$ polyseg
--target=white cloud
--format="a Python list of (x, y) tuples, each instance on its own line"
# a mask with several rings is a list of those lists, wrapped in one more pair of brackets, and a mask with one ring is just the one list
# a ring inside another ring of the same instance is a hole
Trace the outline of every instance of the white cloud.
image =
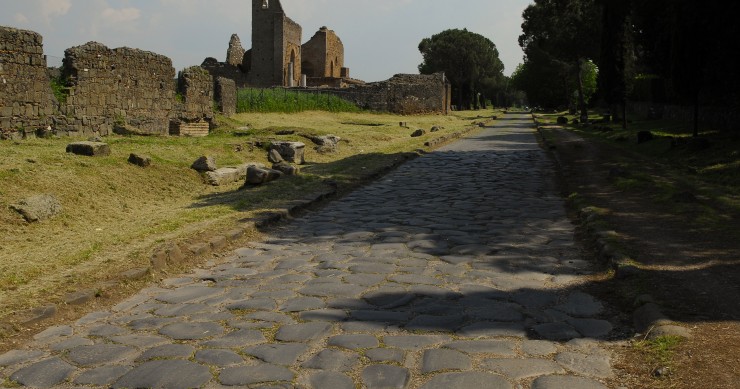
[(42, 0), (41, 5), (41, 13), (46, 21), (49, 22), (52, 17), (62, 16), (68, 13), (72, 5), (70, 0)]
[(124, 23), (129, 23), (136, 20), (140, 18), (141, 12), (139, 9), (131, 7), (132, 8), (124, 8), (120, 9), (108, 8), (102, 11), (101, 16), (104, 22), (107, 23), (117, 24)]
[(24, 14), (20, 13), (16, 13), (13, 18), (16, 23), (21, 24), (26, 24), (30, 21), (29, 20)]

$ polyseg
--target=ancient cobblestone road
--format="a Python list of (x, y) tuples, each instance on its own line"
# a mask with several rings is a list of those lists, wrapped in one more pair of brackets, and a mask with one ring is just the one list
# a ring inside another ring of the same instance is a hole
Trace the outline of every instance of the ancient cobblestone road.
[(604, 388), (602, 381), (613, 376), (609, 354), (596, 340), (612, 331), (601, 303), (573, 286), (591, 267), (580, 259), (571, 224), (553, 184), (553, 165), (537, 145), (529, 116), (509, 115), (478, 134), (408, 163), (378, 181), (274, 231), (269, 241), (236, 250), (229, 262), (165, 281), (160, 287), (148, 288), (106, 312), (91, 313), (70, 326), (51, 327), (26, 348), (0, 355), (0, 377), (27, 386), (141, 388), (145, 387), (352, 388)]

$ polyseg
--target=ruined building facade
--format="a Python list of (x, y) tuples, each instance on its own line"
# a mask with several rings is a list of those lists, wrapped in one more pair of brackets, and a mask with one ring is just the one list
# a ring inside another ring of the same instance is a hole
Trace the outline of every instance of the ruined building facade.
[(323, 26), (307, 43), (302, 44), (302, 27), (287, 16), (279, 0), (252, 0), (252, 48), (245, 51), (238, 36), (232, 35), (229, 45), (226, 62), (220, 62), (214, 58), (207, 58), (201, 66), (215, 77), (225, 77), (234, 80), (238, 87), (251, 86), (255, 87), (337, 86), (358, 82), (349, 78), (349, 69), (344, 66), (344, 46), (335, 32)]

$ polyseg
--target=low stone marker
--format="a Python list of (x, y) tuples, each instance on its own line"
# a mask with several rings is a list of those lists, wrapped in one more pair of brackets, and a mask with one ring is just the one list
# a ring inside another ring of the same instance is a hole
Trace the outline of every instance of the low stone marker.
[(49, 219), (57, 215), (62, 211), (62, 207), (58, 200), (54, 196), (46, 194), (41, 194), (21, 200), (16, 204), (10, 205), (10, 208), (16, 211), (22, 215), (27, 222), (37, 222)]
[(134, 154), (136, 153), (131, 153), (128, 159), (128, 162), (134, 165), (136, 165), (142, 167), (148, 167), (150, 166), (152, 162), (150, 157), (149, 156)]
[(426, 134), (426, 131), (422, 129), (418, 129), (412, 133), (411, 136), (412, 137), (418, 137), (422, 136)]
[(294, 176), (299, 174), (300, 170), (298, 167), (284, 162), (280, 163), (277, 163), (273, 165), (272, 169), (275, 170), (282, 172), (284, 175), (289, 176)]
[(214, 171), (205, 172), (205, 180), (207, 184), (215, 186), (227, 185), (238, 182), (244, 181), (247, 175), (248, 168), (253, 166), (261, 168), (266, 167), (260, 163), (249, 163), (233, 167), (226, 167), (218, 169)]
[(191, 168), (201, 173), (211, 171), (216, 171), (217, 169), (215, 158), (211, 156), (202, 156), (196, 160), (191, 166)]
[(109, 146), (107, 143), (99, 142), (82, 141), (68, 144), (66, 148), (66, 153), (72, 153), (78, 155), (91, 156), (95, 157), (106, 156), (110, 155), (111, 151)]
[(280, 142), (274, 142), (270, 147), (270, 151), (275, 150), (280, 154), (284, 161), (298, 164), (300, 165), (305, 163), (304, 153), (305, 151), (305, 144), (301, 142), (296, 142), (282, 141)]
[(316, 136), (310, 135), (302, 135), (307, 138), (318, 146), (314, 149), (320, 153), (325, 153), (336, 152), (338, 149), (338, 145), (341, 139), (341, 138), (335, 135)]
[(251, 185), (258, 185), (273, 181), (282, 177), (283, 173), (276, 170), (263, 168), (255, 166), (250, 166), (247, 170), (246, 184)]

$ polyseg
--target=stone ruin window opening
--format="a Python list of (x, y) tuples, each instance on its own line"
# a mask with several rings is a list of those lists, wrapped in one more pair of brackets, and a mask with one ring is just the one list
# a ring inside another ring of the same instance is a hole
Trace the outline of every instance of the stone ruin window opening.
[(263, 0), (262, 5), (262, 9), (268, 9), (269, 7), (269, 0)]

